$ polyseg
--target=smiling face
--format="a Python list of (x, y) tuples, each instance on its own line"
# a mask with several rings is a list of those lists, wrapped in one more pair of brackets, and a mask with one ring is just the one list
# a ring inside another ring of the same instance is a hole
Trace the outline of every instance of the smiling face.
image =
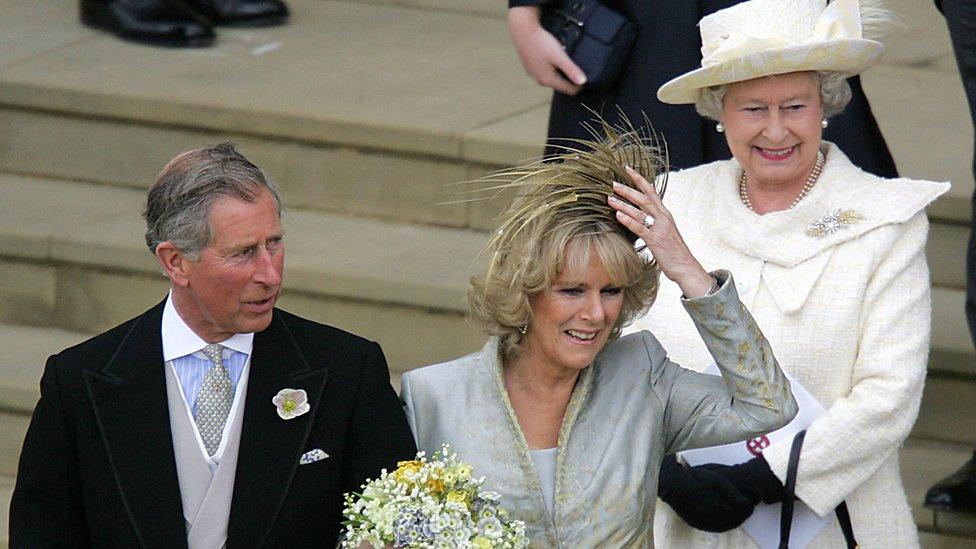
[(284, 252), (283, 235), (276, 203), (270, 192), (262, 189), (251, 203), (234, 197), (222, 196), (215, 200), (210, 208), (211, 240), (195, 261), (183, 256), (176, 275), (172, 275), (174, 303), (181, 317), (197, 335), (209, 342), (222, 341), (237, 333), (262, 332), (270, 323), (275, 303), (280, 293), (283, 272)]
[(559, 274), (551, 288), (529, 299), (533, 315), (523, 342), (524, 354), (520, 357), (537, 368), (541, 368), (554, 373), (570, 371), (578, 372), (592, 363), (596, 355), (606, 344), (620, 314), (624, 298), (623, 289), (612, 282), (595, 249), (589, 248), (589, 261), (583, 262), (580, 258), (581, 251), (571, 245), (566, 254), (566, 266)]
[(724, 97), (721, 121), (725, 127), (725, 134), (732, 154), (745, 171), (749, 184), (769, 187), (798, 185), (802, 186), (815, 165), (817, 152), (821, 146), (823, 109), (816, 74), (811, 72), (799, 72), (759, 78), (732, 84)]

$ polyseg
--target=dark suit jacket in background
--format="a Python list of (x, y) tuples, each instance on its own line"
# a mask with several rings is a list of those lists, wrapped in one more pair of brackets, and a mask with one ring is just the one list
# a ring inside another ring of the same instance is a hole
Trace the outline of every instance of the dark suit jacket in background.
[[(160, 327), (163, 307), (162, 303), (146, 313), (88, 341), (49, 358), (41, 383), (41, 395), (26, 437), (10, 511), (10, 547), (186, 547), (187, 539), (169, 420)], [(275, 309), (271, 325), (254, 337), (236, 476), (229, 521), (228, 547), (293, 546), (332, 546), (340, 532), (342, 493), (358, 490), (367, 477), (375, 478), (383, 467), (393, 468), (399, 459), (411, 459), (416, 449), (398, 399), (389, 383), (387, 364), (377, 343)], [(311, 412), (287, 421), (280, 418), (271, 400), (282, 388), (305, 389)], [(330, 457), (308, 465), (298, 465), (301, 454), (319, 447)]]

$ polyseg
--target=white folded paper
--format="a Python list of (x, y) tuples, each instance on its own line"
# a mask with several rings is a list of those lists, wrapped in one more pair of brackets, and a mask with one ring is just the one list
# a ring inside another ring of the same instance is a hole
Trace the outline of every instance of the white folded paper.
[[(684, 451), (677, 454), (687, 463), (693, 466), (709, 463), (732, 465), (742, 463), (756, 457), (762, 449), (774, 443), (791, 444), (794, 434), (806, 428), (825, 411), (821, 404), (791, 376), (787, 376), (799, 408), (798, 414), (790, 423), (778, 430), (761, 437), (731, 444)], [(762, 549), (775, 549), (779, 546), (781, 504), (764, 504), (760, 503), (741, 527)], [(803, 549), (816, 537), (829, 520), (835, 520), (833, 511), (821, 519), (799, 499), (795, 505), (789, 547), (793, 549)], [(720, 375), (716, 365), (712, 363), (703, 373)]]

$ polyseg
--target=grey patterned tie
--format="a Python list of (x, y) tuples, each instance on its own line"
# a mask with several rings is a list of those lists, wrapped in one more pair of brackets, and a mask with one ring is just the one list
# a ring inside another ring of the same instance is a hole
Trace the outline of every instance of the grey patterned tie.
[(224, 366), (221, 352), (223, 348), (220, 344), (209, 344), (202, 351), (214, 364), (205, 375), (197, 397), (195, 421), (208, 454), (213, 456), (220, 444), (225, 424), (233, 402), (234, 392), (227, 368)]

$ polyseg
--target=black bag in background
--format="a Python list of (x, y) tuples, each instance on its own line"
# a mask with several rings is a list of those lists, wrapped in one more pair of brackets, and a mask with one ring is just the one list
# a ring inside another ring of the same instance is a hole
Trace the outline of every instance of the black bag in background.
[(586, 87), (595, 89), (609, 85), (616, 81), (638, 35), (638, 26), (623, 15), (608, 8), (596, 0), (563, 0), (559, 5), (543, 8), (540, 20), (543, 27), (557, 38), (573, 61), (577, 64), (587, 77)]

